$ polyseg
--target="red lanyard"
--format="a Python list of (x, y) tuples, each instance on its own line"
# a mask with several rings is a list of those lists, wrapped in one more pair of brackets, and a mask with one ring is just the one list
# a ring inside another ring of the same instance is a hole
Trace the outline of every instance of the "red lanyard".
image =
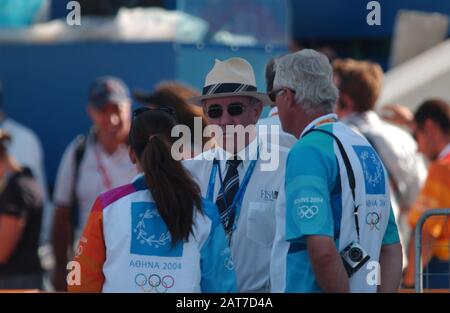
[(112, 183), (110, 178), (106, 170), (101, 161), (100, 156), (98, 152), (98, 148), (96, 145), (94, 148), (94, 153), (96, 158), (97, 164), (98, 169), (102, 178), (102, 180), (106, 191), (107, 190), (112, 189)]

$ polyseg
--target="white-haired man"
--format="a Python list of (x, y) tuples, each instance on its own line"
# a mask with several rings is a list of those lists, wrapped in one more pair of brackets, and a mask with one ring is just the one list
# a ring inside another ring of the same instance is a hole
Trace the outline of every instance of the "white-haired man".
[[(333, 61), (334, 79), (340, 93), (336, 108), (336, 112), (341, 121), (363, 134), (376, 150), (388, 171), (390, 183), (391, 201), (394, 213), (399, 226), (399, 233), (403, 248), (407, 248), (411, 230), (407, 222), (408, 209), (412, 207), (421, 188), (426, 179), (427, 171), (424, 160), (417, 154), (417, 145), (412, 136), (401, 128), (383, 121), (375, 111), (375, 105), (382, 88), (384, 74), (380, 65), (372, 62), (358, 61), (351, 59), (337, 59)], [(404, 250), (404, 266), (407, 266), (406, 250)]]
[(338, 121), (333, 109), (338, 97), (338, 91), (333, 83), (333, 71), (327, 57), (313, 50), (304, 50), (277, 59), (273, 95), (276, 100), (283, 129), (299, 138), (289, 154), (286, 166), (285, 186), (286, 204), (276, 210), (277, 226), (272, 256), (271, 271), (272, 292), (376, 292), (392, 292), (398, 290), (401, 274), (401, 249), (397, 229), (390, 202), (388, 180), (385, 168), (374, 150), (365, 138)]
[[(216, 60), (214, 67), (207, 75), (202, 96), (191, 100), (202, 105), (209, 127), (215, 127), (218, 147), (201, 154), (194, 159), (183, 162), (197, 180), (205, 198), (216, 203), (229, 241), (237, 278), (238, 292), (268, 292), (270, 288), (269, 278), (270, 268), (270, 255), (275, 232), (275, 206), (284, 176), (285, 159), (287, 155), (287, 149), (276, 146), (271, 139), (270, 152), (264, 145), (268, 142), (258, 139), (255, 125), (261, 113), (263, 104), (270, 102), (265, 94), (257, 92), (253, 68), (247, 61), (241, 58), (233, 58), (223, 61)], [(247, 129), (243, 132), (239, 132), (239, 127)]]

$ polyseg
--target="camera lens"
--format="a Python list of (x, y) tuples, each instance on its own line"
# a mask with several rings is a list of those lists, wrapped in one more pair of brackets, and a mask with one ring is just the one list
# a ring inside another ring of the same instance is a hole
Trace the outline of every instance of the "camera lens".
[(363, 253), (361, 249), (356, 247), (352, 247), (349, 252), (348, 254), (351, 261), (353, 262), (357, 262), (361, 261), (362, 257), (363, 257)]

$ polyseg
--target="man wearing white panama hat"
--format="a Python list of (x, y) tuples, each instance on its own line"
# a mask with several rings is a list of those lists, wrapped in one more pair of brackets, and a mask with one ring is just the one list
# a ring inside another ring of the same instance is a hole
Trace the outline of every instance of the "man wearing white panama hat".
[(257, 92), (256, 83), (252, 66), (244, 59), (235, 57), (224, 61), (216, 60), (214, 66), (206, 77), (202, 95), (190, 100), (202, 106), (209, 124), (216, 127), (215, 136), (218, 143), (216, 148), (202, 153), (194, 159), (184, 161), (185, 167), (190, 170), (202, 189), (202, 195), (216, 203), (229, 241), (237, 276), (239, 292), (268, 292), (270, 288), (269, 275), (271, 247), (273, 243), (275, 228), (275, 206), (283, 179), (285, 162), (288, 150), (278, 146), (271, 142), (270, 157), (276, 159), (277, 166), (265, 167), (265, 143), (258, 138), (255, 126), (262, 111), (263, 105), (270, 102), (266, 94)]

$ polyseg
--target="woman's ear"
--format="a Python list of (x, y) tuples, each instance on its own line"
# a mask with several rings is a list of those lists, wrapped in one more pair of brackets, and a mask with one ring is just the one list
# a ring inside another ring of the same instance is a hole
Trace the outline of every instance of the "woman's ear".
[(132, 147), (129, 147), (128, 150), (129, 157), (132, 163), (132, 164), (136, 164), (137, 163), (137, 159), (135, 151), (130, 148)]

